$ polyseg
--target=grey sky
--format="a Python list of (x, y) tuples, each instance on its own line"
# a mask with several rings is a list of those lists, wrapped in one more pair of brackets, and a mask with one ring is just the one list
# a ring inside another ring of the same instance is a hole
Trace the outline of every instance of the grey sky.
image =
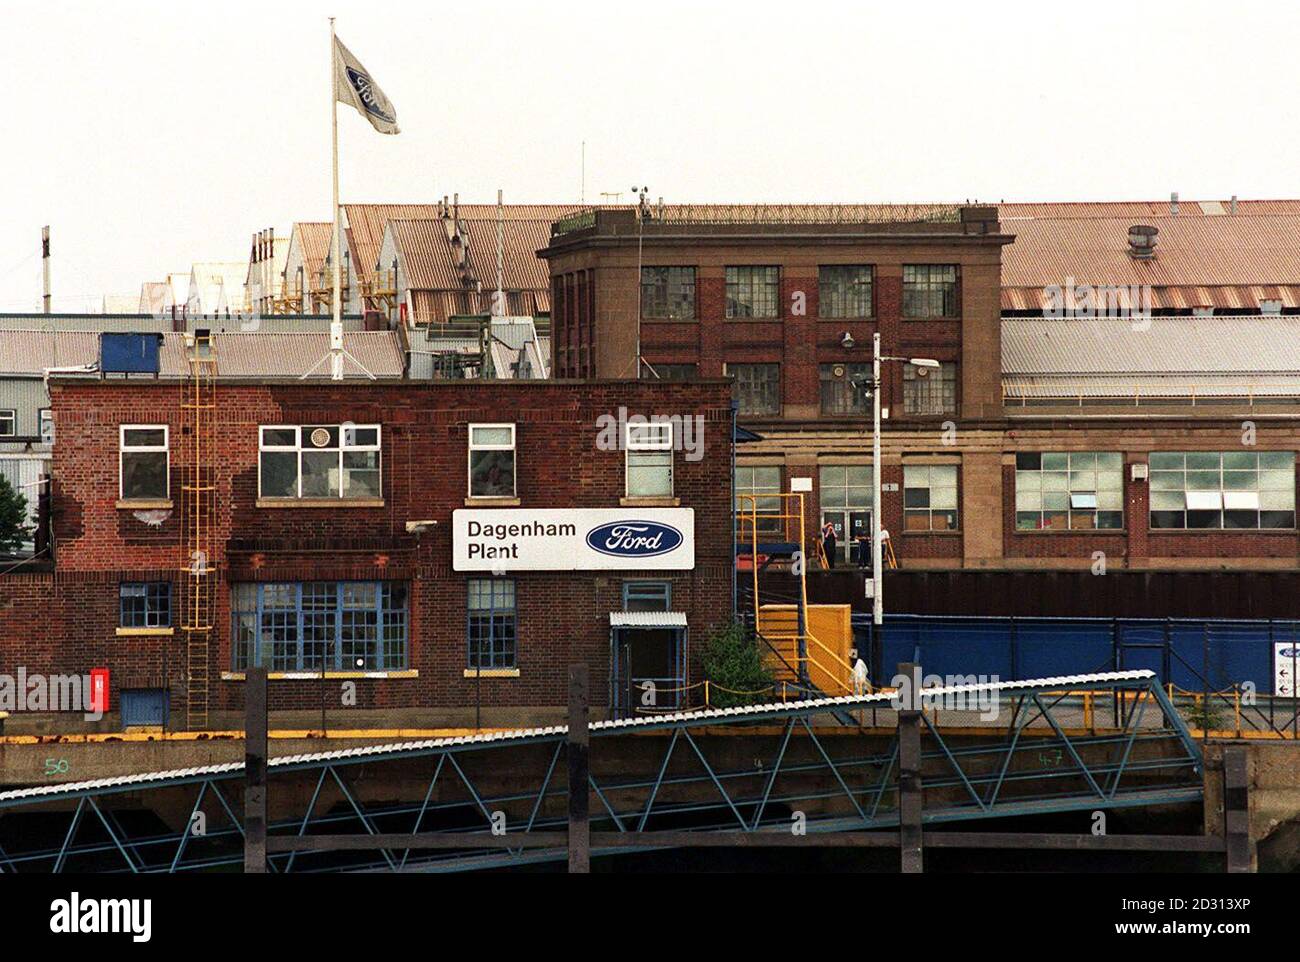
[(329, 217), (328, 14), (337, 15), (339, 34), (383, 86), (398, 110), (402, 135), (382, 138), (353, 112), (340, 108), (341, 185), (344, 201), (428, 201), (459, 190), (462, 200), (491, 201), (500, 186), (509, 202), (578, 201), (581, 141), (587, 141), (586, 199), (646, 182), (654, 196), (677, 202), (1061, 200), (1222, 197), (1294, 197), (1300, 130), (1294, 122), (1300, 9), (1281, 3), (820, 3), (555, 3), (225, 2), (206, 4), (48, 1), (2, 4), (8, 88), (0, 149), (0, 310), (37, 310), (40, 296), (39, 229), (53, 225), (55, 310), (97, 309), (103, 293), (137, 293), (141, 283), (205, 260), (245, 260), (252, 231)]

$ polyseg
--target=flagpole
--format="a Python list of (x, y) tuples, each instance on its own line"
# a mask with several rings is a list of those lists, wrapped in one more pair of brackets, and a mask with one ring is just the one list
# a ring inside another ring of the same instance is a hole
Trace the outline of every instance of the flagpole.
[(331, 354), (331, 377), (335, 380), (342, 380), (341, 268), (341, 242), (339, 189), (337, 87), (337, 47), (335, 37), (335, 18), (330, 16), (330, 57), (332, 136), (332, 189), (333, 239), (332, 262), (333, 279), (332, 290)]

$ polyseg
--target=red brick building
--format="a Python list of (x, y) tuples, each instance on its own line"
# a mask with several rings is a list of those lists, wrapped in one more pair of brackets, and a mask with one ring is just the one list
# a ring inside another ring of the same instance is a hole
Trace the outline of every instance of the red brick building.
[[(331, 727), (423, 727), (471, 723), (512, 724), (549, 717), (565, 703), (567, 665), (590, 664), (594, 705), (616, 702), (632, 677), (660, 679), (666, 705), (699, 676), (698, 642), (729, 615), (731, 584), (730, 480), (732, 421), (729, 384), (718, 380), (676, 384), (621, 382), (315, 382), (248, 378), (217, 381), (212, 463), (195, 475), (195, 428), (176, 380), (53, 378), (50, 391), (59, 432), (53, 467), (54, 572), (7, 576), (0, 584), (0, 670), (55, 673), (111, 669), (115, 712), (122, 690), (169, 694), (173, 726), (183, 726), (188, 688), (205, 685), (210, 728), (238, 727), (244, 669), (257, 658), (271, 670), (270, 702), (283, 724), (318, 725), (324, 704)], [(184, 503), (185, 486), (197, 475), (213, 482), (205, 562), (215, 588), (204, 665), (194, 665), (192, 552), (194, 516)], [(607, 442), (638, 416), (691, 419), (702, 443), (691, 449)], [(640, 543), (621, 535), (621, 522), (643, 523)]]
[[(1282, 313), (1293, 291), (1277, 249), (1295, 214), (1258, 212), (1254, 226), (1235, 220), (1236, 206), (1164, 229), (1169, 241), (1148, 251), (1133, 246), (1128, 227), (1152, 219), (1149, 209), (1060, 215), (1043, 227), (1031, 205), (996, 208), (774, 205), (769, 207), (647, 206), (641, 211), (596, 209), (558, 221), (544, 251), (552, 276), (554, 368), (558, 376), (734, 377), (740, 423), (762, 437), (737, 449), (737, 494), (807, 491), (809, 532), (828, 522), (838, 531), (837, 564), (850, 563), (856, 537), (869, 531), (872, 499), (870, 399), (854, 383), (870, 376), (872, 334), (880, 333), (885, 354), (937, 360), (938, 370), (889, 361), (883, 371), (882, 521), (902, 569), (1300, 568), (1300, 540), (1295, 521), (1296, 453), (1300, 446), (1300, 363), (1291, 347), (1300, 335), (1300, 318)], [(1077, 280), (1103, 291), (1108, 282), (1138, 294), (1116, 314), (1044, 315), (1042, 306)], [(1007, 295), (1004, 263), (1019, 244), (1015, 230), (1026, 223), (1032, 249), (1017, 253), (1012, 304), (1033, 304), (1036, 316), (1002, 317)], [(1197, 295), (1222, 305), (1257, 296), (1260, 309), (1241, 317), (1168, 309)], [(1230, 294), (1185, 289), (1199, 277), (1204, 284), (1233, 285)]]

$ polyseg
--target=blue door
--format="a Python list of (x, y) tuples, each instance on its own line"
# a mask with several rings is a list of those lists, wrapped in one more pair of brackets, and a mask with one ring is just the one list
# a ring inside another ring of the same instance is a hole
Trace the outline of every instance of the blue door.
[(155, 688), (151, 689), (123, 689), (119, 696), (122, 727), (146, 726), (161, 727), (167, 724), (169, 709), (169, 693), (166, 689)]

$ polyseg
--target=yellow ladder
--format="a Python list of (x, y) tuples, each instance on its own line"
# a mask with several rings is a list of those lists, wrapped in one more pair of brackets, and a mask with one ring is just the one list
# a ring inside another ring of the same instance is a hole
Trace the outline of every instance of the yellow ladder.
[(183, 385), (182, 409), (184, 423), (190, 430), (188, 458), (183, 458), (181, 492), (183, 601), (182, 630), (186, 646), (186, 720), (188, 729), (201, 730), (208, 727), (211, 658), (216, 606), (217, 577), (215, 547), (216, 500), (215, 475), (217, 462), (215, 421), (216, 401), (216, 356), (211, 339), (204, 334), (186, 335), (185, 346), (188, 375)]

